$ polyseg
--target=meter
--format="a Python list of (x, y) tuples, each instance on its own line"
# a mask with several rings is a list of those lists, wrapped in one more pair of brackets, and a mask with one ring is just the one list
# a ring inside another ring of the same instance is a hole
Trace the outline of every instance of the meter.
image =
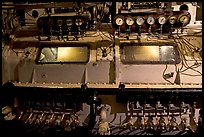
[(159, 24), (161, 24), (162, 25), (166, 23), (166, 17), (164, 16), (160, 16), (158, 19)]
[(144, 22), (144, 18), (139, 16), (138, 18), (137, 16), (136, 22), (138, 25), (142, 25)]
[(121, 17), (117, 17), (119, 18), (116, 18), (116, 24), (119, 26), (123, 25), (124, 22), (122, 18)]
[(174, 24), (176, 23), (177, 19), (177, 17), (175, 16), (170, 16), (169, 21), (169, 23), (173, 25)]
[(147, 19), (147, 23), (151, 25), (155, 23), (155, 18), (153, 16), (149, 16)]
[(133, 18), (129, 17), (126, 19), (127, 26), (128, 25), (130, 26), (134, 24), (134, 22)]

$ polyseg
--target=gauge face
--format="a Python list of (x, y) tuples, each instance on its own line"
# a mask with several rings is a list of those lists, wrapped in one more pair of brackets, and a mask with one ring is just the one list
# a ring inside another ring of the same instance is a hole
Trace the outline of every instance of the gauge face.
[(137, 17), (136, 22), (138, 25), (142, 25), (144, 22), (144, 18), (140, 17)]
[(54, 20), (53, 19), (49, 19), (48, 22), (49, 26), (53, 26), (54, 24)]
[(159, 24), (163, 25), (164, 24), (166, 23), (166, 17), (164, 16), (160, 16), (158, 20)]
[(175, 16), (171, 16), (169, 19), (169, 23), (171, 24), (175, 24), (177, 19), (177, 17)]
[(126, 20), (126, 23), (130, 26), (134, 24), (134, 20), (130, 17), (129, 16)]
[(116, 20), (116, 24), (119, 26), (123, 25), (123, 21), (124, 22), (122, 18), (118, 17)]
[(63, 22), (63, 21), (64, 20), (61, 19), (57, 20), (57, 22), (58, 26), (62, 26)]
[(183, 24), (188, 24), (190, 20), (190, 17), (186, 15), (182, 15), (181, 17), (180, 15), (179, 22), (181, 22)]
[(155, 18), (153, 16), (149, 16), (147, 19), (147, 23), (151, 25), (155, 23)]
[(69, 26), (71, 26), (73, 24), (73, 20), (71, 19), (67, 19), (66, 21), (66, 25)]
[(80, 19), (76, 19), (75, 22), (76, 25), (79, 26), (83, 24), (83, 20), (79, 18)]

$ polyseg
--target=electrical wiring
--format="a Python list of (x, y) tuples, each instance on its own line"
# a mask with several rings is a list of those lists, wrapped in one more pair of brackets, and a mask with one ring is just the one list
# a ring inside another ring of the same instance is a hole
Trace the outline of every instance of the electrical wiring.
[[(185, 57), (185, 54), (184, 56), (184, 61), (186, 66), (184, 67), (188, 68), (186, 70), (190, 69), (200, 74), (201, 76), (202, 74), (200, 71), (196, 70), (191, 66), (188, 65), (187, 60)], [(193, 64), (200, 64), (196, 61), (198, 60), (194, 60), (197, 62)], [(197, 68), (196, 66), (195, 68)], [(194, 59), (195, 59), (195, 58), (194, 57)]]
[(180, 72), (180, 74), (181, 74), (189, 76), (202, 76), (202, 74), (200, 75), (195, 75), (186, 73)]
[(114, 42), (114, 36), (112, 36), (108, 33), (110, 36), (110, 37), (106, 35), (105, 34), (101, 29), (101, 23), (99, 26), (99, 35), (101, 36), (102, 40), (103, 38), (100, 34), (100, 31), (103, 35), (104, 36), (109, 39), (113, 42)]
[(166, 66), (162, 74), (163, 79), (169, 83), (173, 84), (175, 83), (173, 83), (164, 77), (165, 73), (167, 69), (167, 64), (166, 62)]
[[(174, 37), (174, 40), (177, 44), (177, 48), (179, 52), (180, 58), (181, 56), (182, 64), (182, 65), (180, 69), (179, 68), (179, 73), (184, 75), (193, 76), (200, 76), (203, 74), (199, 71), (194, 69), (194, 68), (198, 68), (200, 65), (195, 66), (197, 65), (195, 64), (201, 64), (199, 63), (198, 62), (194, 57), (193, 55), (193, 57), (196, 63), (193, 64), (195, 65), (190, 66), (188, 65), (187, 60), (185, 56), (185, 53), (182, 51), (186, 51), (185, 46), (186, 45), (183, 45), (181, 41), (179, 41), (181, 39), (177, 39), (179, 40), (177, 42)], [(195, 72), (199, 73), (199, 75), (194, 75), (185, 73), (183, 72), (188, 70), (189, 69), (190, 69), (194, 71)], [(183, 67), (185, 67), (185, 69), (183, 70), (182, 71)]]

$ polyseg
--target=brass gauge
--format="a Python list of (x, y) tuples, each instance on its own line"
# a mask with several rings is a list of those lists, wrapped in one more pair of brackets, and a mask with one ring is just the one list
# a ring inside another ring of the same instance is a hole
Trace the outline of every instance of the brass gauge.
[(57, 21), (57, 25), (61, 27), (63, 24), (63, 20), (62, 19), (58, 19)]
[(181, 15), (180, 17), (179, 15), (178, 21), (183, 24), (188, 24), (190, 21), (190, 17), (187, 15)]
[(121, 17), (117, 17), (119, 18), (115, 18), (117, 19), (115, 20), (117, 25), (119, 26), (123, 25), (124, 22), (122, 18)]
[(160, 16), (158, 19), (158, 23), (162, 25), (166, 23), (166, 19), (167, 20), (165, 16)]
[(173, 25), (174, 24), (176, 23), (177, 19), (177, 17), (175, 16), (171, 16), (169, 19), (169, 23)]
[(79, 18), (75, 20), (75, 24), (78, 26), (81, 26), (83, 24), (83, 20)]
[(151, 25), (155, 23), (155, 18), (153, 16), (149, 16), (147, 19), (147, 23)]
[(71, 19), (67, 19), (66, 21), (66, 25), (69, 26), (71, 26), (73, 24), (73, 20)]
[(127, 26), (128, 25), (130, 26), (134, 24), (134, 22), (133, 18), (129, 17), (126, 19)]
[(49, 19), (48, 22), (49, 26), (53, 26), (54, 24), (54, 20), (53, 19)]
[(139, 16), (138, 18), (137, 16), (136, 22), (138, 25), (142, 25), (144, 22), (144, 18)]

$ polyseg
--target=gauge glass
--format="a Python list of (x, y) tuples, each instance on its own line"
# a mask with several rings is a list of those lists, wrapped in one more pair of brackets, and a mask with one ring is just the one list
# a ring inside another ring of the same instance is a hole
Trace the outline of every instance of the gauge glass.
[(147, 19), (147, 23), (151, 25), (155, 23), (155, 18), (153, 16), (149, 16)]
[(71, 26), (73, 22), (73, 20), (71, 19), (67, 19), (66, 21), (66, 25), (69, 26)]
[(116, 19), (116, 24), (119, 26), (123, 25), (123, 19), (119, 17)]
[(179, 20), (182, 24), (186, 24), (189, 23), (190, 18), (188, 18), (190, 17), (186, 15), (182, 15), (179, 19)]
[(177, 19), (177, 17), (175, 16), (171, 16), (169, 19), (169, 23), (171, 24), (175, 24)]
[(164, 24), (166, 23), (166, 17), (164, 16), (160, 16), (158, 20), (159, 24), (163, 25)]
[(64, 20), (61, 19), (57, 20), (57, 22), (58, 26), (62, 26), (63, 22), (63, 21)]
[(75, 22), (76, 25), (78, 26), (82, 25), (83, 21), (82, 19), (76, 19)]
[(144, 22), (144, 18), (140, 17), (137, 17), (136, 22), (138, 25), (142, 25)]
[(134, 24), (134, 20), (130, 17), (129, 16), (126, 20), (126, 23), (130, 26)]

